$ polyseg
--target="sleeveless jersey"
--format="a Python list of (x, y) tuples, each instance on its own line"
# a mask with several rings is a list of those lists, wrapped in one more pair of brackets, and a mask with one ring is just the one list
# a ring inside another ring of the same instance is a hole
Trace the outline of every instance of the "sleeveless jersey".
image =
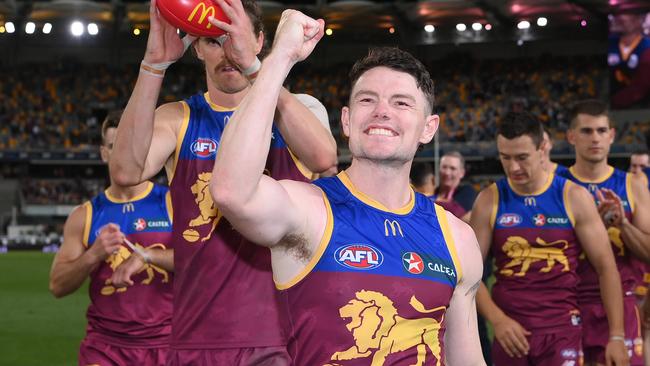
[[(89, 293), (91, 301), (87, 313), (88, 322), (87, 338), (91, 339), (95, 338), (107, 343), (122, 346), (155, 347), (168, 345), (171, 331), (173, 274), (148, 263), (142, 271), (132, 276), (133, 286), (119, 289), (107, 283), (116, 268), (131, 255), (131, 250), (124, 243), (117, 253), (110, 256), (103, 262), (90, 275)], [(164, 249), (170, 247), (172, 226), (167, 188), (149, 182), (147, 188), (143, 193), (129, 201), (118, 200), (105, 192), (85, 203), (86, 211), (86, 222), (83, 236), (85, 246), (93, 245), (102, 227), (109, 223), (117, 224), (130, 242), (139, 247)]]
[(580, 321), (577, 300), (577, 288), (578, 278), (576, 270), (581, 249), (577, 241), (573, 225), (573, 217), (566, 198), (568, 182), (563, 178), (550, 174), (544, 187), (538, 192), (527, 195), (516, 192), (504, 177), (489, 188), (495, 190), (494, 210), (491, 220), (493, 224), (492, 252), (496, 263), (496, 282), (492, 291), (492, 296), (496, 304), (508, 315), (520, 323), (528, 330), (539, 332), (551, 331), (559, 327), (578, 326)]
[[(630, 187), (632, 175), (611, 167), (608, 173), (601, 179), (594, 181), (589, 181), (578, 176), (572, 166), (566, 173), (566, 177), (576, 183), (588, 189), (593, 196), (597, 204), (598, 202), (596, 194), (597, 190), (604, 188), (610, 189), (618, 195), (623, 202), (625, 213), (628, 219), (631, 219), (634, 201), (633, 203)], [(634, 258), (628, 249), (626, 249), (622, 240), (620, 230), (614, 227), (611, 227), (607, 229), (622, 284), (622, 289), (625, 296), (632, 295), (635, 287), (636, 279), (636, 271), (634, 267)], [(598, 303), (602, 302), (600, 294), (598, 276), (595, 270), (588, 260), (583, 256), (580, 261), (578, 272), (580, 277), (579, 292), (579, 298), (580, 302), (589, 303)]]
[(326, 231), (314, 256), (302, 273), (286, 284), (277, 284), (287, 305), (292, 335), (288, 348), (295, 365), (405, 365), (409, 364), (430, 365), (444, 365), (445, 313), (456, 285), (462, 275), (445, 211), (425, 196), (414, 192), (410, 203), (402, 209), (391, 211), (356, 190), (344, 171), (336, 177), (319, 179), (314, 183), (323, 190), (328, 214)]
[(564, 177), (568, 169), (566, 166), (556, 163), (552, 163), (553, 165), (553, 167), (551, 173), (555, 174), (555, 175)]
[[(223, 108), (210, 103), (207, 93), (193, 96), (182, 103), (185, 116), (176, 149), (176, 164), (170, 185), (170, 189), (175, 215), (173, 235), (175, 250), (175, 270), (173, 331), (171, 347), (177, 349), (208, 349), (277, 346), (286, 345), (286, 337), (271, 271), (270, 251), (245, 240), (222, 216), (213, 203), (209, 188), (216, 152), (224, 129), (234, 110)], [(307, 180), (298, 167), (278, 130), (274, 126), (272, 142), (265, 171), (276, 179)]]

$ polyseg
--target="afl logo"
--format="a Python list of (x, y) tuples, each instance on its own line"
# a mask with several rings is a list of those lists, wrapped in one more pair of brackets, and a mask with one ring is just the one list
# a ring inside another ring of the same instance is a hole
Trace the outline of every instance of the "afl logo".
[(134, 229), (137, 231), (141, 231), (147, 228), (147, 222), (142, 218), (138, 218), (134, 223)]
[(412, 252), (405, 252), (402, 257), (402, 263), (405, 270), (412, 274), (421, 274), (424, 270), (424, 262), (421, 256), (416, 253)]
[(191, 146), (191, 150), (193, 154), (197, 156), (202, 158), (206, 158), (212, 156), (216, 154), (218, 144), (215, 140), (208, 138), (199, 138), (193, 142)]
[(511, 213), (505, 213), (500, 216), (498, 220), (498, 224), (505, 227), (510, 227), (515, 226), (521, 223), (522, 219), (520, 215)]
[(348, 268), (362, 270), (370, 270), (379, 267), (383, 262), (383, 254), (377, 249), (372, 246), (364, 244), (351, 244), (338, 248), (335, 252), (335, 260), (341, 265)]

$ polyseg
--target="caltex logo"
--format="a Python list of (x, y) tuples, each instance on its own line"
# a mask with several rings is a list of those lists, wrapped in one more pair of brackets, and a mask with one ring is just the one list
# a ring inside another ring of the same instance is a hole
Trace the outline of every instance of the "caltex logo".
[(533, 218), (533, 221), (536, 226), (544, 226), (546, 222), (546, 218), (543, 214), (539, 213), (540, 214), (536, 214)]
[(147, 225), (146, 221), (142, 218), (138, 218), (134, 223), (134, 229), (137, 231), (141, 231), (145, 229), (146, 229)]
[(416, 274), (421, 274), (424, 270), (424, 263), (422, 257), (416, 253), (412, 252), (408, 252), (403, 254), (402, 259), (402, 263), (404, 267), (409, 273)]

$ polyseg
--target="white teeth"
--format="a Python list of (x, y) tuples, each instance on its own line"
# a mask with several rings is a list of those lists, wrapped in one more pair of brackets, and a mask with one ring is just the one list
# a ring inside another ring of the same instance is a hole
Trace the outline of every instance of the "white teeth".
[(390, 136), (394, 136), (394, 133), (391, 131), (387, 129), (377, 128), (370, 128), (368, 132), (369, 135), (377, 135)]

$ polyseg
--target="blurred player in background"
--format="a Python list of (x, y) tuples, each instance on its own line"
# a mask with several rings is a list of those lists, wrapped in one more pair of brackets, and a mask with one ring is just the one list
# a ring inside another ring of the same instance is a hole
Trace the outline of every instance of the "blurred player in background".
[(624, 366), (628, 364), (628, 356), (621, 336), (623, 332), (622, 294), (619, 276), (607, 238), (607, 234), (589, 194), (585, 189), (544, 169), (546, 150), (544, 145), (542, 127), (535, 117), (525, 112), (511, 113), (504, 117), (497, 130), (497, 147), (506, 177), (482, 191), (475, 203), (471, 222), (484, 255), (491, 251), (495, 259), (496, 279), (491, 296), (485, 286), (481, 286), (477, 297), (478, 311), (494, 326), (493, 361), (495, 366), (520, 366), (579, 365), (581, 361), (582, 335), (576, 287), (578, 283), (577, 269), (579, 257), (583, 249), (597, 273), (596, 284), (605, 304), (603, 319), (605, 333), (618, 337), (606, 344), (608, 365)]
[[(72, 211), (65, 224), (63, 243), (54, 259), (50, 275), (50, 290), (58, 299), (75, 291), (90, 277), (89, 293), (91, 301), (87, 314), (88, 322), (87, 333), (79, 351), (79, 365), (165, 365), (171, 335), (173, 260), (165, 250), (171, 241), (172, 217), (167, 188), (148, 181), (129, 187), (117, 185), (111, 178), (111, 184), (104, 192)], [(107, 163), (114, 158), (114, 142), (121, 111), (109, 113), (102, 126), (102, 143), (100, 148), (102, 160)], [(125, 261), (134, 259), (143, 264), (140, 270), (126, 279), (131, 287), (117, 287), (111, 280), (111, 276)], [(132, 243), (138, 250), (130, 249), (125, 241)]]
[(553, 141), (549, 132), (546, 128), (543, 129), (544, 147), (545, 147), (544, 154), (544, 160), (543, 165), (548, 169), (550, 173), (556, 174), (560, 174), (568, 169), (563, 165), (556, 163), (551, 160), (551, 154), (553, 147)]
[(596, 203), (602, 220), (605, 224), (620, 276), (624, 297), (625, 333), (608, 332), (602, 302), (598, 290), (598, 276), (591, 264), (581, 260), (578, 271), (581, 280), (578, 288), (580, 309), (582, 314), (584, 334), (583, 345), (587, 364), (605, 365), (606, 345), (613, 340), (624, 342), (630, 355), (632, 365), (643, 365), (642, 350), (642, 338), (639, 315), (634, 294), (636, 285), (642, 283), (644, 270), (637, 267), (646, 267), (638, 262), (647, 262), (650, 257), (650, 196), (643, 179), (639, 176), (618, 170), (608, 164), (608, 155), (615, 136), (615, 131), (611, 125), (606, 105), (598, 100), (586, 100), (575, 103), (570, 112), (570, 127), (567, 134), (568, 140), (575, 148), (576, 163), (565, 173), (565, 177), (588, 189)]
[(632, 153), (630, 157), (629, 172), (634, 173), (643, 173), (644, 169), (650, 167), (650, 152), (647, 150), (639, 150)]
[[(189, 44), (188, 39), (181, 40), (173, 27), (160, 17), (152, 1), (150, 15), (151, 26), (145, 55), (137, 81), (123, 116), (116, 141), (117, 158), (111, 161), (111, 172), (115, 181), (128, 185), (137, 184), (153, 176), (165, 167), (170, 183), (170, 190), (175, 214), (173, 234), (175, 275), (173, 324), (169, 365), (286, 365), (290, 362), (286, 349), (287, 338), (273, 283), (269, 251), (247, 241), (227, 222), (214, 204), (209, 191), (209, 181), (220, 178), (212, 176), (214, 161), (223, 131), (232, 114), (247, 94), (260, 66), (257, 56), (263, 49), (264, 37), (261, 10), (258, 4), (251, 0), (216, 1), (230, 19), (231, 25), (209, 18), (212, 23), (228, 33), (220, 37), (201, 37), (192, 43), (194, 52), (205, 68), (207, 91), (183, 100), (156, 107), (166, 67), (180, 58)], [(336, 147), (334, 139), (314, 114), (286, 89), (282, 89), (277, 101), (271, 142), (265, 171), (274, 178), (308, 181), (312, 174), (327, 170), (336, 164)], [(250, 152), (243, 149), (239, 153), (245, 155)]]
[(627, 108), (635, 106), (646, 108), (650, 106), (650, 38), (643, 33), (643, 24), (646, 14), (619, 14), (614, 17), (614, 24), (620, 29), (620, 34), (610, 38), (608, 52), (608, 62), (610, 73), (610, 100), (613, 108)]

